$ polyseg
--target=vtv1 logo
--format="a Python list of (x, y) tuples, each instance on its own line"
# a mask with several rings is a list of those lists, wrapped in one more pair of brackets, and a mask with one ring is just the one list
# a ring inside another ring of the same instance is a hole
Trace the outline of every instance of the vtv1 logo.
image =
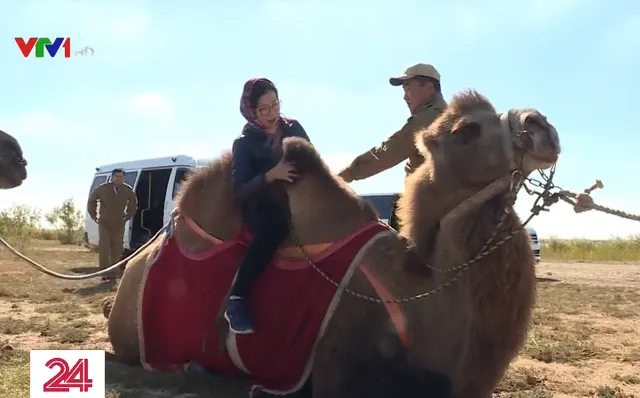
[(67, 398), (78, 397), (90, 398), (97, 397), (103, 398), (105, 394), (105, 355), (103, 350), (35, 350), (30, 352), (30, 398), (50, 398), (63, 397)]
[[(51, 58), (56, 57), (61, 47), (64, 51), (64, 58), (71, 58), (70, 38), (57, 37), (53, 42), (48, 38), (38, 38), (32, 37), (25, 41), (25, 39), (16, 37), (14, 40), (25, 58), (29, 58), (35, 46), (35, 58), (43, 58), (45, 55), (45, 48)], [(85, 47), (79, 51), (76, 51), (75, 55), (89, 55), (89, 50), (93, 56), (93, 49), (89, 47)]]

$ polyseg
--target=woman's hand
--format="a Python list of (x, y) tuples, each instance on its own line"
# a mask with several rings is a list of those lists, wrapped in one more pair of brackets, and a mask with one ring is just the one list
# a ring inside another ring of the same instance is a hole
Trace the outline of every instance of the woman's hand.
[(277, 180), (285, 181), (291, 183), (297, 175), (294, 166), (284, 160), (283, 156), (276, 166), (275, 166), (265, 174), (268, 183), (271, 183)]

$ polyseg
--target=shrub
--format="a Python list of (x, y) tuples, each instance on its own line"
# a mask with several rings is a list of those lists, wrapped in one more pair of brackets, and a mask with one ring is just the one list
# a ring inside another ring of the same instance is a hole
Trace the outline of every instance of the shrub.
[(15, 204), (11, 207), (0, 211), (0, 236), (5, 237), (13, 244), (24, 249), (39, 227), (42, 216), (41, 211), (27, 205), (19, 205)]
[(75, 205), (72, 199), (70, 198), (64, 201), (60, 206), (56, 207), (49, 213), (45, 217), (48, 222), (55, 227), (58, 233), (58, 239), (61, 244), (82, 244), (83, 226), (83, 217), (82, 213)]

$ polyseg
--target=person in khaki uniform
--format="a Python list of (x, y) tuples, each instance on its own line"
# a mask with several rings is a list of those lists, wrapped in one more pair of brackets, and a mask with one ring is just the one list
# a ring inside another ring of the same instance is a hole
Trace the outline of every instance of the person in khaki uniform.
[[(103, 184), (96, 188), (90, 195), (88, 201), (88, 212), (91, 217), (99, 226), (99, 267), (104, 269), (114, 264), (120, 260), (123, 249), (124, 224), (133, 217), (137, 210), (137, 198), (131, 186), (124, 182), (124, 170), (115, 168), (112, 172), (112, 182)], [(116, 277), (112, 274), (108, 276), (103, 276), (103, 280), (113, 279)], [(97, 218), (97, 204), (100, 200), (100, 214)], [(127, 210), (125, 215), (125, 206)]]
[(419, 63), (407, 68), (403, 76), (390, 78), (390, 84), (394, 86), (402, 86), (404, 90), (404, 99), (412, 115), (403, 127), (392, 135), (379, 146), (370, 150), (355, 158), (349, 166), (342, 170), (339, 174), (346, 182), (368, 178), (395, 166), (407, 158), (405, 169), (406, 176), (410, 174), (423, 163), (424, 159), (415, 146), (414, 137), (416, 132), (429, 126), (441, 113), (448, 106), (441, 94), (440, 75), (434, 66), (429, 64)]

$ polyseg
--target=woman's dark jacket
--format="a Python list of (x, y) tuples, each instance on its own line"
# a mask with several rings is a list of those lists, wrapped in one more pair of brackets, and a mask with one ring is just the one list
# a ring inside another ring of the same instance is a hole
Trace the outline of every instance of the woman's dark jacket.
[[(243, 208), (263, 192), (267, 184), (265, 173), (274, 167), (280, 160), (282, 156), (282, 145), (271, 145), (266, 134), (260, 130), (247, 125), (240, 136), (234, 140), (232, 148), (232, 183), (234, 196), (241, 204)], [(304, 129), (298, 121), (289, 119), (287, 122), (283, 120), (284, 128), (281, 139), (289, 137), (300, 137), (310, 141)]]

